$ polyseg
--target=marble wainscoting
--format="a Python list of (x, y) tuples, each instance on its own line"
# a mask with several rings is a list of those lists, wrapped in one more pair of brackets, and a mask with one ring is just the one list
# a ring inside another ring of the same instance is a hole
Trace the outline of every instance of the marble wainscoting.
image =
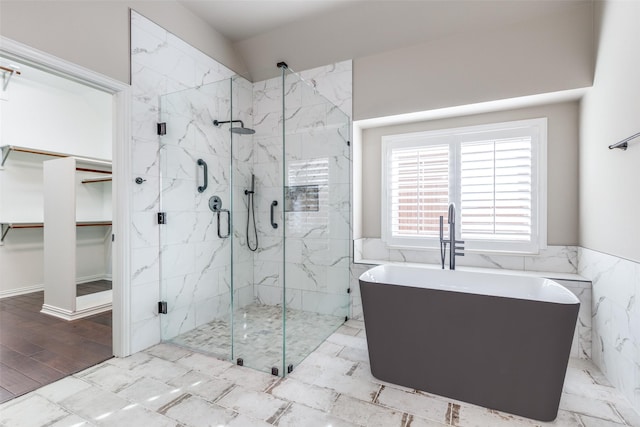
[(592, 312), (593, 329), (592, 334), (593, 342), (592, 359), (607, 377), (624, 395), (632, 404), (636, 411), (640, 411), (640, 263), (635, 262), (581, 247), (579, 251), (579, 273), (593, 281)]
[[(163, 230), (162, 258), (172, 259), (171, 253), (177, 254), (170, 274), (162, 274), (165, 288), (172, 291), (163, 293), (172, 299), (172, 306), (179, 309), (166, 325), (178, 330), (165, 331), (173, 334), (196, 322), (195, 312), (184, 309), (191, 304), (194, 309), (198, 300), (204, 297), (211, 299), (220, 294), (221, 281), (216, 280), (216, 287), (203, 288), (200, 284), (206, 279), (226, 274), (226, 265), (197, 265), (194, 261), (208, 240), (215, 239), (211, 215), (207, 213), (202, 204), (203, 195), (199, 200), (195, 194), (195, 162), (200, 156), (206, 157), (211, 166), (228, 164), (229, 153), (213, 126), (206, 122), (211, 114), (228, 111), (228, 99), (217, 98), (218, 102), (212, 102), (216, 111), (207, 110), (203, 104), (210, 94), (202, 92), (193, 104), (178, 95), (164, 100), (181, 104), (173, 104), (174, 111), (185, 114), (192, 113), (201, 119), (197, 124), (178, 114), (174, 114), (168, 124), (168, 143), (162, 156), (160, 140), (156, 132), (156, 124), (160, 119), (161, 99), (163, 95), (216, 82), (231, 77), (233, 72), (133, 10), (131, 16), (132, 126), (132, 180), (139, 176), (145, 179), (144, 183), (135, 187), (133, 192), (131, 278), (132, 293), (131, 304), (131, 351), (136, 352), (159, 342), (161, 338), (160, 318), (157, 311), (157, 303), (161, 298), (160, 280), (161, 250), (160, 232), (156, 220), (156, 213), (165, 206), (176, 207), (168, 216), (168, 225), (174, 225)], [(161, 181), (161, 168), (173, 172)], [(202, 306), (200, 321), (206, 320), (207, 313)], [(161, 206), (160, 189), (167, 190)], [(217, 182), (212, 175), (209, 183)], [(192, 207), (191, 213), (186, 211), (187, 206)], [(222, 244), (217, 251), (225, 250)]]
[[(522, 271), (531, 271), (576, 274), (578, 263), (577, 258), (578, 248), (574, 246), (549, 246), (536, 255), (517, 255), (485, 254), (465, 252), (465, 256), (456, 258), (456, 265), (471, 267), (503, 269)], [(380, 238), (362, 238), (354, 241), (354, 250), (355, 262), (371, 263), (382, 262), (407, 262), (440, 265), (440, 255), (438, 250), (395, 249), (388, 247)]]
[(561, 279), (555, 279), (553, 280), (561, 284), (577, 296), (580, 302), (580, 307), (570, 355), (575, 358), (591, 359), (592, 343), (592, 297), (591, 299), (592, 285), (590, 281), (581, 281)]
[[(552, 279), (562, 284), (578, 297), (581, 305), (571, 350), (571, 357), (590, 359), (592, 349), (592, 313), (591, 281), (577, 274), (577, 258), (578, 248), (571, 246), (550, 246), (538, 256), (478, 254), (468, 254), (456, 260), (459, 266), (489, 269), (498, 272), (506, 270), (510, 273), (522, 272)], [(358, 277), (363, 273), (377, 264), (392, 263), (415, 263), (436, 266), (440, 264), (439, 255), (433, 251), (404, 250), (390, 249), (379, 239), (359, 239), (354, 241), (354, 255), (356, 263), (351, 265), (351, 287), (353, 291), (351, 305), (352, 318), (360, 318), (362, 314)]]
[[(591, 282), (574, 280), (560, 279), (553, 280), (560, 283), (577, 296), (580, 302), (580, 306), (576, 328), (573, 339), (570, 356), (576, 358), (587, 359), (591, 359), (592, 337), (591, 296)], [(352, 264), (350, 272), (351, 276), (351, 298), (350, 307), (351, 317), (355, 319), (362, 319), (363, 312), (359, 284), (359, 276), (371, 268), (376, 266), (372, 264)]]

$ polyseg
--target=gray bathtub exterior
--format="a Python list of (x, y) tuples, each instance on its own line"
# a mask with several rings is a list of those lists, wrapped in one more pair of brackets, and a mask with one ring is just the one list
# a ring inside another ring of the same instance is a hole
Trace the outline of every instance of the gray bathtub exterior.
[(551, 421), (556, 419), (580, 303), (563, 304), (369, 282), (359, 279), (372, 375), (381, 380), (486, 407), (542, 421)]

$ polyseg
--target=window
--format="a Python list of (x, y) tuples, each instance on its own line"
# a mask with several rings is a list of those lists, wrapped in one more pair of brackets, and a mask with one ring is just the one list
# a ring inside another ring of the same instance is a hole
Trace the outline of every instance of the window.
[(382, 138), (383, 180), (382, 237), (388, 246), (437, 248), (439, 243), (439, 218), (443, 215), (445, 231), (448, 235), (447, 212), (449, 203), (456, 204), (456, 238), (465, 241), (466, 250), (536, 253), (546, 244), (546, 118), (426, 132), (386, 136)]

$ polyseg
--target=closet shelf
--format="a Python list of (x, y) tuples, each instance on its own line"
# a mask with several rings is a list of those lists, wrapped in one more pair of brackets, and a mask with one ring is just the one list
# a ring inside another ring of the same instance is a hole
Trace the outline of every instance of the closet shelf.
[[(111, 168), (112, 161), (96, 158), (80, 156), (76, 156), (72, 154), (49, 151), (20, 146), (10, 145), (1, 146), (0, 148), (2, 152), (2, 161), (0, 165), (3, 167), (11, 152), (19, 152), (52, 157), (74, 157), (80, 162), (95, 165), (99, 165)], [(92, 170), (93, 171), (111, 173), (110, 171)]]
[[(40, 228), (44, 228), (44, 223), (40, 222), (6, 222), (0, 223), (1, 231), (0, 242), (4, 242), (6, 236), (11, 229), (19, 229)], [(76, 221), (76, 227), (101, 226), (111, 226), (113, 222), (109, 221)]]

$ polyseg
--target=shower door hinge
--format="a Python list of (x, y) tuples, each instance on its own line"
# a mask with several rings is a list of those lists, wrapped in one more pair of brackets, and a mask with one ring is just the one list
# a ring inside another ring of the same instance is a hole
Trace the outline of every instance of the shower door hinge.
[(163, 136), (161, 135), (166, 135), (166, 122), (161, 122), (157, 123), (157, 135)]
[(351, 291), (351, 288), (348, 288), (347, 290), (347, 294), (348, 292), (350, 295)]
[(166, 213), (164, 212), (158, 212), (157, 215), (157, 223), (160, 225), (166, 224)]
[(167, 314), (168, 310), (167, 302), (165, 301), (159, 301), (158, 304), (158, 313), (161, 314)]
[(349, 147), (351, 143), (351, 141), (347, 140), (346, 142)]

